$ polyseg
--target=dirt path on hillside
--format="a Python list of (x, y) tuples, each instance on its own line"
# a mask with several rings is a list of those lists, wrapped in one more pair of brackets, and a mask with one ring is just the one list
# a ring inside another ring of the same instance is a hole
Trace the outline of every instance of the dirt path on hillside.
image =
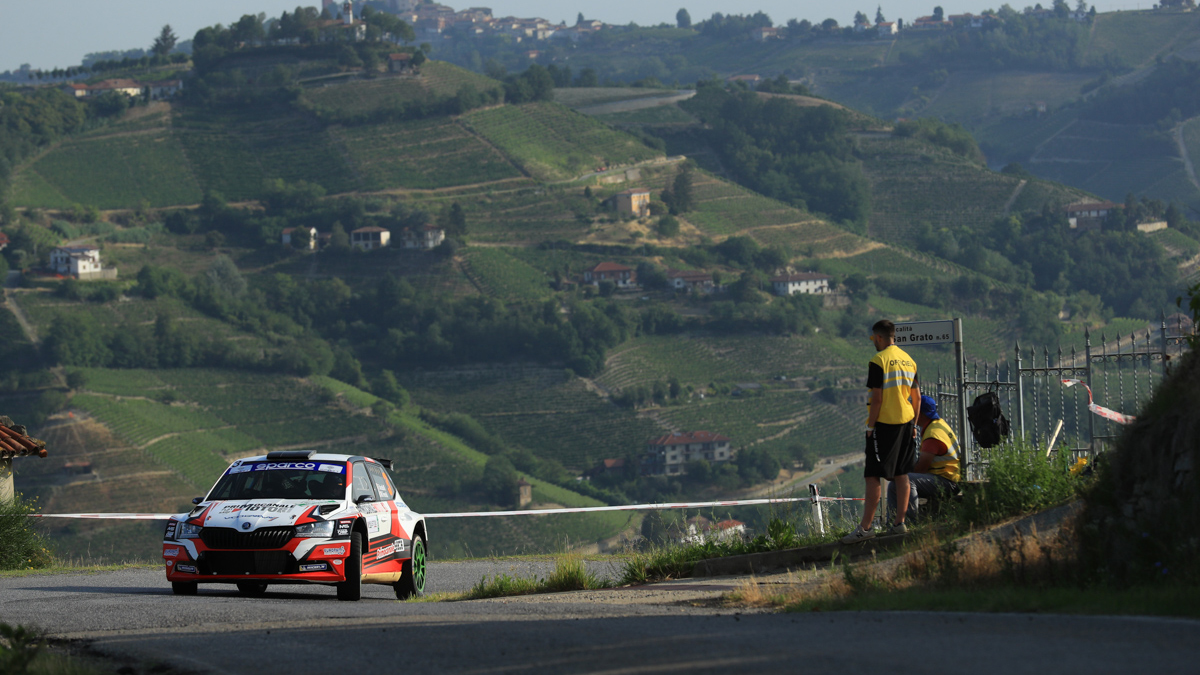
[(600, 115), (635, 111), (659, 106), (672, 104), (692, 98), (696, 94), (695, 90), (681, 90), (665, 96), (647, 97), (629, 99), (581, 107), (576, 109), (577, 112), (587, 115)]
[[(41, 343), (35, 329), (24, 312), (15, 299), (9, 288), (4, 288), (4, 305), (15, 317), (27, 339), (36, 347)], [(11, 285), (14, 273), (18, 280), (20, 277), (20, 271), (10, 271), (6, 283)]]
[(1179, 155), (1183, 160), (1188, 177), (1193, 186), (1200, 190), (1200, 181), (1198, 181), (1193, 164), (1190, 158), (1183, 136), (1183, 127), (1186, 121), (1177, 125), (1173, 131), (1174, 138), (1178, 149)]
[(1028, 183), (1027, 179), (1022, 179), (1018, 184), (1004, 205), (1002, 212), (1006, 217), (1009, 213), (1013, 204)]

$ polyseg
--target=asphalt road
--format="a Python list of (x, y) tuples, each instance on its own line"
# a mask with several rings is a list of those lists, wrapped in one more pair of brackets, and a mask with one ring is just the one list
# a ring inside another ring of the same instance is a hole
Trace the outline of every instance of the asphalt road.
[[(312, 675), (385, 670), (430, 673), (786, 673), (806, 672), (973, 673), (1194, 673), (1200, 650), (1200, 621), (1141, 618), (944, 614), (916, 612), (872, 613), (739, 614), (709, 602), (695, 603), (696, 589), (729, 589), (729, 578), (705, 587), (693, 579), (631, 591), (599, 591), (528, 598), (446, 603), (398, 603), (386, 587), (370, 587), (363, 602), (338, 602), (329, 588), (293, 586), (251, 600), (223, 590), (203, 590), (197, 597), (172, 597), (160, 571), (140, 569), (101, 573), (0, 578), (0, 621), (39, 626), (59, 638), (82, 641), (143, 673), (162, 663), (183, 672), (257, 675), (290, 672)], [(431, 590), (457, 588), (474, 583), (480, 575), (528, 564), (505, 561), (431, 564)]]

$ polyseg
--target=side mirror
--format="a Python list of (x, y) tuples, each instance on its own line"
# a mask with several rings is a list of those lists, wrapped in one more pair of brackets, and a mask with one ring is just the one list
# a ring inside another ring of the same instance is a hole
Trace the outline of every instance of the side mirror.
[(375, 500), (372, 495), (363, 494), (355, 499), (355, 504), (361, 504), (367, 502), (374, 502)]
[(191, 500), (192, 505), (197, 505), (204, 501), (204, 497), (196, 497)]

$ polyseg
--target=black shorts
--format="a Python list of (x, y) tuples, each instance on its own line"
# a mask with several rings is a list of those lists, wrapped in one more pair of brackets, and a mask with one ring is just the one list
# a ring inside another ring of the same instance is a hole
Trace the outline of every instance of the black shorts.
[(899, 475), (907, 475), (915, 463), (916, 446), (913, 439), (913, 422), (897, 425), (876, 423), (874, 434), (866, 437), (866, 461), (864, 471), (864, 477), (884, 478), (890, 480)]

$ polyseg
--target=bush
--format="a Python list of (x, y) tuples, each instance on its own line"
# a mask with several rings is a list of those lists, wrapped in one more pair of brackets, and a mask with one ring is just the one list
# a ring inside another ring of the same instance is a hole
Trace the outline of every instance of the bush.
[(52, 561), (52, 556), (44, 539), (33, 529), (32, 520), (25, 515), (36, 511), (32, 503), (19, 497), (12, 501), (0, 501), (0, 570), (35, 569), (49, 566)]
[(1010, 446), (1002, 446), (983, 453), (983, 459), (988, 462), (986, 478), (978, 490), (967, 495), (961, 508), (956, 511), (964, 524), (984, 524), (1031, 513), (1067, 502), (1079, 494), (1082, 481), (1069, 471), (1072, 461), (1070, 453), (1060, 451), (1047, 459), (1044, 451), (1021, 439)]

